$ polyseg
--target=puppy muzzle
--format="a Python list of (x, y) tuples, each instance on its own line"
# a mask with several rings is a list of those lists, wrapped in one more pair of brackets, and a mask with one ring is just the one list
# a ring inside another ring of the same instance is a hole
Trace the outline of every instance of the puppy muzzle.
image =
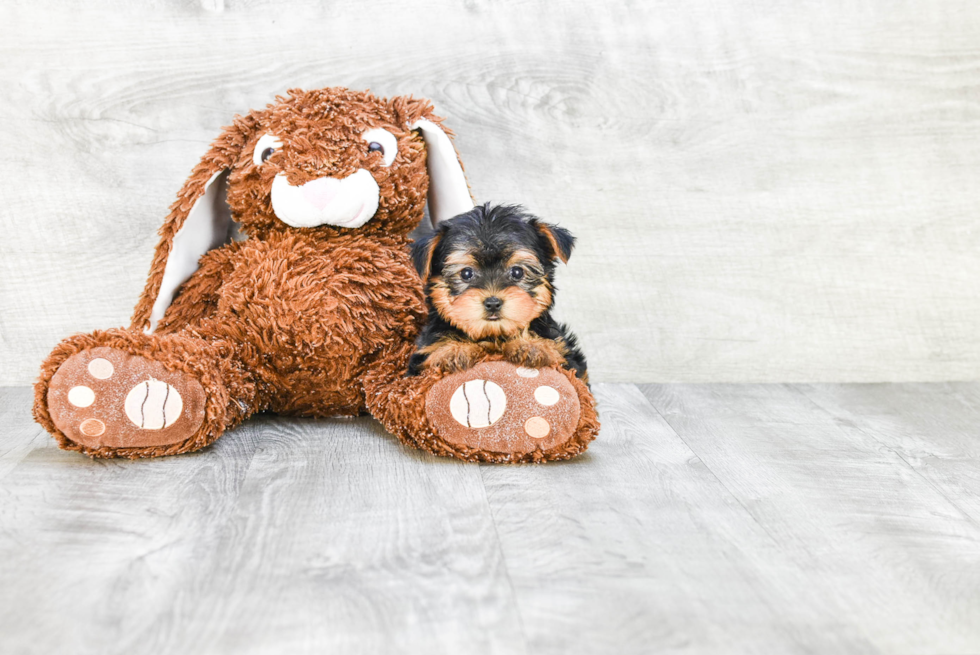
[(483, 300), (484, 314), (484, 320), (497, 321), (501, 319), (501, 312), (503, 305), (503, 301), (499, 298), (495, 296), (491, 296)]

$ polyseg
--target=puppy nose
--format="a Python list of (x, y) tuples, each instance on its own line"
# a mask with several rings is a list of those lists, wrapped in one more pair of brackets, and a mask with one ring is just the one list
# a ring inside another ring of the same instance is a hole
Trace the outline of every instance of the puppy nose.
[(485, 299), (483, 303), (486, 310), (490, 312), (498, 312), (501, 308), (503, 303), (497, 296), (493, 296)]

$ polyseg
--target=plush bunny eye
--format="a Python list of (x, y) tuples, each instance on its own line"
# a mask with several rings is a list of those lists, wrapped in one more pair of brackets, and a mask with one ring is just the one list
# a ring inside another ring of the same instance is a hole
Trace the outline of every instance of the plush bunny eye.
[(362, 137), (368, 144), (368, 149), (369, 153), (379, 152), (383, 156), (384, 166), (390, 166), (394, 160), (397, 154), (397, 139), (393, 134), (382, 128), (373, 128), (363, 133)]
[(282, 141), (277, 137), (270, 134), (264, 134), (258, 141), (255, 146), (253, 154), (253, 162), (255, 166), (259, 166), (265, 162), (274, 152), (282, 148)]

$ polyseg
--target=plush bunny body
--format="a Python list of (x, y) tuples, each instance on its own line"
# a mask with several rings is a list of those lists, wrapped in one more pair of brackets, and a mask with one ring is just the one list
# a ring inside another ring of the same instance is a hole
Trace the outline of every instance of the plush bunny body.
[(355, 415), (368, 410), (406, 443), (440, 454), (473, 459), (514, 461), (566, 458), (583, 450), (598, 429), (590, 393), (574, 378), (556, 370), (542, 371), (562, 393), (557, 408), (534, 408), (533, 389), (508, 387), (518, 376), (513, 366), (499, 361), (491, 376), (510, 390), (509, 422), (522, 427), (525, 414), (555, 413), (548, 437), (480, 441), (488, 434), (448, 411), (454, 383), (436, 375), (405, 379), (404, 373), (425, 313), (421, 284), (408, 256), (408, 233), (422, 221), (426, 199), (435, 222), (473, 207), (454, 148), (427, 101), (403, 97), (385, 100), (341, 88), (294, 92), (270, 106), (237, 118), (218, 138), (184, 185), (163, 227), (148, 281), (129, 328), (101, 331), (65, 339), (46, 360), (36, 389), (35, 416), (65, 448), (99, 457), (143, 457), (186, 452), (202, 448), (252, 414), (264, 410), (307, 416)]
[(416, 276), (406, 255), (407, 239), (350, 235), (322, 238), (316, 233), (276, 233), (262, 239), (231, 244), (202, 257), (201, 268), (191, 276), (154, 333), (165, 336), (207, 335), (205, 342), (226, 347), (234, 364), (228, 377), (240, 381), (233, 396), (254, 411), (264, 410), (308, 416), (356, 415), (365, 412), (364, 377), (373, 370), (401, 370), (404, 344), (416, 336), (422, 310)]

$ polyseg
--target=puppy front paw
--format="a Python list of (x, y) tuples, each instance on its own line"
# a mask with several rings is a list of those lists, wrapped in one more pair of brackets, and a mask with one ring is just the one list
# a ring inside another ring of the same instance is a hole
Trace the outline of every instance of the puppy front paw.
[(437, 344), (429, 350), (428, 355), (422, 366), (426, 368), (433, 368), (447, 374), (459, 372), (469, 369), (486, 356), (486, 352), (477, 344), (457, 341), (445, 341)]
[(503, 353), (506, 359), (514, 364), (531, 368), (551, 367), (560, 365), (565, 359), (564, 354), (558, 345), (554, 341), (538, 338), (525, 338), (521, 337), (508, 341), (503, 348)]

